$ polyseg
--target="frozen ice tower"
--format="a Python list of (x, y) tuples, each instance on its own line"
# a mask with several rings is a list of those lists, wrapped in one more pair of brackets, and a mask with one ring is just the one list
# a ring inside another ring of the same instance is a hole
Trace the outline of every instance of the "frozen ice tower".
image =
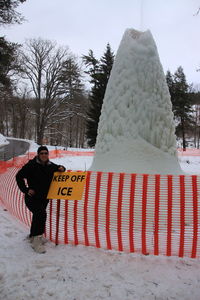
[(165, 77), (154, 40), (150, 31), (141, 32), (131, 29), (127, 29), (124, 34), (117, 53), (106, 91), (104, 99), (99, 123), (97, 141), (95, 149), (95, 156), (90, 170), (112, 172), (138, 173), (161, 174), (182, 174), (176, 155), (176, 149), (175, 128), (170, 97)]

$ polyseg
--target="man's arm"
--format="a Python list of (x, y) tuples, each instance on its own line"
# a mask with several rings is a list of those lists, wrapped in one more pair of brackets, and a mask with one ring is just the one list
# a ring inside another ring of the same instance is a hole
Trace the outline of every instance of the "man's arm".
[(58, 171), (63, 172), (65, 172), (66, 168), (64, 166), (60, 165), (58, 165)]
[(65, 172), (66, 168), (62, 165), (58, 165), (52, 162), (51, 163), (53, 166), (53, 172)]
[(27, 175), (26, 176), (26, 172), (27, 170), (26, 165), (21, 168), (23, 169), (20, 169), (16, 175), (16, 179), (17, 183), (18, 186), (21, 191), (21, 192), (26, 193), (27, 193), (29, 189), (26, 185), (25, 182), (24, 178), (25, 179)]

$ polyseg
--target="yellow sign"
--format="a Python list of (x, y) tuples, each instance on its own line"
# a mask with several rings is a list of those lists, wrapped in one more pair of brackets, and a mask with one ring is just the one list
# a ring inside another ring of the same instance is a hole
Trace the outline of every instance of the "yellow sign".
[(85, 172), (55, 172), (53, 176), (49, 191), (47, 197), (47, 199), (55, 199), (76, 200), (81, 200), (84, 188), (85, 182), (86, 184), (86, 179), (87, 173)]

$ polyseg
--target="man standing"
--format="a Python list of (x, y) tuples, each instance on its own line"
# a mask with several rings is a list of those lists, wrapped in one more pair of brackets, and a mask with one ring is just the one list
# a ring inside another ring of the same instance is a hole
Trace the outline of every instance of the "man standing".
[(45, 253), (45, 248), (42, 241), (42, 236), (45, 230), (46, 216), (47, 218), (46, 208), (48, 204), (49, 200), (47, 198), (49, 188), (54, 172), (58, 171), (63, 172), (65, 171), (65, 166), (57, 165), (50, 161), (49, 160), (49, 152), (47, 146), (40, 146), (37, 151), (37, 156), (31, 160), (20, 169), (17, 174), (16, 177), (17, 184), (19, 188), (25, 195), (25, 203), (27, 207), (32, 213), (32, 220), (29, 237), (33, 248), (36, 252), (41, 253)]

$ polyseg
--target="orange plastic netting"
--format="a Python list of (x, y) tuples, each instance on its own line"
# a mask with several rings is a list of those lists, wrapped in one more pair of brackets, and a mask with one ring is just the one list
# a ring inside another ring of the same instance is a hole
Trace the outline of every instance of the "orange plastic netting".
[[(128, 174), (120, 173), (88, 172), (87, 179), (82, 200), (77, 201), (63, 200), (51, 200), (48, 209), (48, 217), (46, 227), (46, 236), (57, 244), (62, 243), (82, 244), (99, 248), (114, 249), (121, 251), (136, 252), (146, 254), (162, 255), (188, 256), (194, 258), (200, 256), (200, 228), (199, 223), (200, 213), (200, 176), (168, 175)], [(0, 200), (6, 209), (25, 224), (30, 225), (31, 219), (31, 213), (27, 210), (23, 200), (23, 195), (16, 186), (15, 175), (21, 165), (36, 154), (29, 154), (28, 156), (20, 157), (8, 162), (0, 162)], [(51, 157), (61, 155), (65, 154), (52, 152)]]

